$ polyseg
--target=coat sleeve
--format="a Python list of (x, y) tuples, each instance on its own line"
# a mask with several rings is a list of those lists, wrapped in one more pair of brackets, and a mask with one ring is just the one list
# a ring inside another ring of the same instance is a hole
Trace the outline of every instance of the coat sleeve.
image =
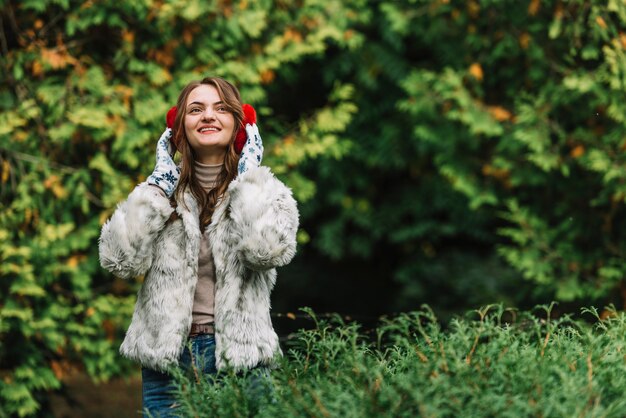
[(288, 264), (296, 253), (296, 235), (298, 227), (299, 216), (296, 202), (292, 195), (291, 190), (275, 177), (267, 167), (259, 167), (248, 171), (236, 178), (229, 186), (230, 201), (229, 206), (229, 214), (237, 241), (237, 249), (239, 258), (247, 267), (257, 271), (270, 269)]
[(120, 203), (112, 216), (103, 226), (99, 240), (99, 256), (101, 266), (116, 276), (127, 279), (145, 274), (152, 263), (153, 245), (157, 236), (174, 210), (171, 206), (169, 200), (161, 190), (146, 183), (142, 183), (133, 190), (125, 202)]

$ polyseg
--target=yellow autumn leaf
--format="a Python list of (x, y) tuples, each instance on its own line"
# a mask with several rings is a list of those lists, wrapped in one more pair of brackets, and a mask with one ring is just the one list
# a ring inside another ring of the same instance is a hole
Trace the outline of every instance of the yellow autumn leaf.
[(51, 190), (54, 195), (58, 198), (64, 198), (68, 196), (68, 192), (63, 186), (58, 175), (52, 175), (44, 181), (44, 188)]
[(604, 19), (600, 16), (599, 16), (597, 17), (596, 18), (596, 22), (602, 29), (606, 29), (607, 27), (607, 25)]
[(523, 32), (525, 33), (520, 34), (518, 38), (519, 43), (522, 49), (527, 49), (529, 45), (531, 39), (530, 35), (527, 32)]
[(532, 16), (534, 16), (538, 13), (540, 6), (540, 0), (531, 0), (528, 7), (528, 14)]
[(81, 260), (81, 256), (77, 255), (73, 255), (67, 260), (66, 265), (71, 268), (75, 268), (77, 267)]
[(283, 139), (283, 143), (288, 146), (293, 145), (295, 142), (295, 137), (292, 135), (288, 135)]
[(46, 189), (50, 189), (52, 186), (54, 184), (59, 181), (59, 177), (58, 176), (53, 174), (45, 180), (43, 184)]
[(7, 182), (9, 178), (10, 175), (11, 167), (8, 161), (3, 159), (2, 163), (2, 167), (1, 180), (3, 184)]
[(468, 15), (472, 18), (477, 18), (479, 15), (480, 9), (480, 5), (478, 2), (474, 1), (468, 1), (466, 5), (467, 5), (467, 9)]

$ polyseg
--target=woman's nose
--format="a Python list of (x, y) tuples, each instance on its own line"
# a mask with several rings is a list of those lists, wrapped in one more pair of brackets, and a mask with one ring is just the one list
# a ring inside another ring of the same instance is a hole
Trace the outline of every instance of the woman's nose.
[(206, 107), (203, 113), (203, 119), (208, 120), (216, 119), (215, 118), (215, 114), (214, 110), (210, 107)]

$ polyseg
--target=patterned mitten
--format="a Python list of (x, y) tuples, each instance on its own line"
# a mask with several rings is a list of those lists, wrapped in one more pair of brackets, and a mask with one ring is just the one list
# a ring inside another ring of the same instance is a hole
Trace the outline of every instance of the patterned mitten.
[(242, 151), (238, 166), (238, 173), (243, 174), (251, 168), (260, 166), (264, 149), (263, 147), (262, 140), (255, 122), (251, 124), (246, 124), (245, 129), (247, 138), (242, 150)]
[(156, 155), (156, 165), (154, 170), (147, 180), (148, 184), (156, 185), (162, 189), (168, 197), (172, 196), (176, 188), (180, 175), (180, 170), (173, 161), (173, 157), (175, 150), (170, 140), (173, 131), (169, 128), (166, 128), (159, 140), (157, 144)]

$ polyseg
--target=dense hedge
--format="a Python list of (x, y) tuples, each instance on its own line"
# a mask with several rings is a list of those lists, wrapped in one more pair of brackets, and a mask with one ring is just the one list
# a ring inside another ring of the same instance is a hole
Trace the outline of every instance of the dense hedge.
[(492, 259), (494, 254), (533, 284), (533, 292), (544, 300), (580, 301), (612, 297), (620, 304), (626, 270), (625, 255), (626, 139), (626, 5), (619, 1), (395, 1), (370, 3), (377, 16), (367, 24), (367, 41), (359, 49), (336, 52), (325, 67), (335, 79), (355, 82), (354, 102), (359, 110), (346, 133), (352, 145), (350, 154), (340, 161), (330, 158), (306, 165), (321, 192), (305, 209), (313, 247), (338, 260), (350, 258), (350, 264), (327, 284), (339, 281), (356, 268), (361, 276), (392, 277), (403, 286), (393, 301), (396, 308), (410, 309), (419, 299), (441, 307), (475, 306), (501, 297), (519, 303), (508, 284), (517, 276)]
[(204, 379), (198, 384), (183, 377), (179, 379), (180, 414), (184, 417), (304, 417), (556, 417), (622, 417), (626, 406), (623, 394), (626, 387), (626, 314), (608, 310), (601, 321), (595, 309), (584, 310), (593, 324), (569, 317), (551, 318), (551, 306), (538, 307), (534, 313), (506, 310), (500, 305), (486, 307), (451, 321), (444, 330), (428, 307), (389, 319), (371, 333), (362, 332), (357, 325), (331, 321), (318, 321), (316, 329), (301, 332), (292, 338), (292, 347), (280, 368), (271, 374), (273, 393), (266, 397), (251, 396), (249, 380), (236, 376), (224, 376), (216, 386), (212, 379)]

